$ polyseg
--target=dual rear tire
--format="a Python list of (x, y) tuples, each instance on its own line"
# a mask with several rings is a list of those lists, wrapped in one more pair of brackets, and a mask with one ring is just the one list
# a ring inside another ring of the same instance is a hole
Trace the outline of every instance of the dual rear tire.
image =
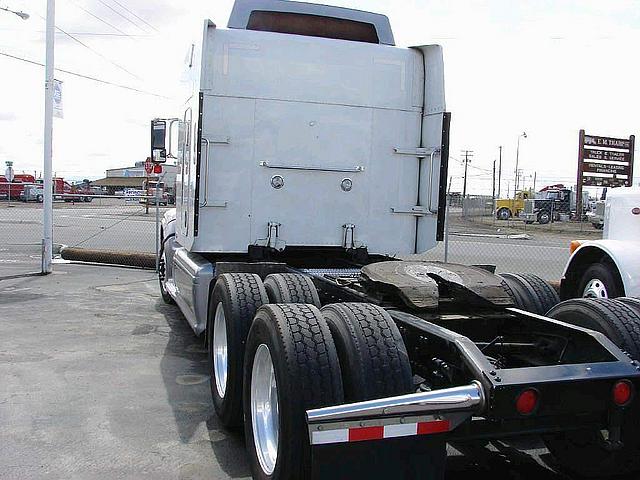
[(507, 293), (513, 300), (516, 307), (531, 313), (541, 315), (545, 315), (552, 308), (560, 302), (559, 295), (555, 289), (545, 281), (536, 275), (528, 274), (515, 274), (505, 273), (499, 275), (503, 278), (502, 286)]
[[(318, 293), (308, 277), (292, 274), (267, 275), (264, 285), (256, 274), (225, 274), (220, 276), (214, 288), (208, 328), (212, 394), (215, 408), (221, 423), (227, 427), (239, 426), (244, 416), (245, 435), (253, 479), (288, 479), (309, 478), (311, 474), (311, 451), (306, 416), (306, 410), (321, 407), (409, 393), (414, 389), (411, 368), (406, 348), (395, 323), (384, 309), (371, 304), (349, 303), (328, 305), (321, 310)], [(290, 299), (308, 303), (279, 303)]]

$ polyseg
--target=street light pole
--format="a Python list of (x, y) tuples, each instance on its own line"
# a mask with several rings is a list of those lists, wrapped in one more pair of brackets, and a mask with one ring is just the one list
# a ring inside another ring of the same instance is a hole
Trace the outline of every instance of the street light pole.
[(21, 19), (26, 20), (30, 17), (29, 14), (25, 13), (21, 11), (15, 11), (5, 7), (0, 7), (0, 10), (6, 11), (14, 14), (20, 17)]
[(520, 138), (522, 137), (527, 138), (527, 136), (526, 132), (524, 132), (518, 136), (517, 144), (516, 159), (515, 175), (514, 188), (513, 197), (515, 201), (516, 195), (516, 193), (518, 189), (518, 183), (519, 171), (518, 173), (519, 165), (519, 148)]
[(53, 192), (52, 169), (52, 140), (54, 73), (54, 49), (55, 15), (55, 0), (47, 0), (46, 35), (45, 84), (44, 152), (43, 213), (42, 274), (52, 273), (53, 215)]

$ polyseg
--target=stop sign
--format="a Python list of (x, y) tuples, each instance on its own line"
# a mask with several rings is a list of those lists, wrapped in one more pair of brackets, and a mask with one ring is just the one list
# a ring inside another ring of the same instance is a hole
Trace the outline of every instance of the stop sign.
[(152, 163), (150, 158), (147, 158), (144, 165), (144, 168), (147, 174), (149, 174), (153, 173), (154, 167), (154, 166)]

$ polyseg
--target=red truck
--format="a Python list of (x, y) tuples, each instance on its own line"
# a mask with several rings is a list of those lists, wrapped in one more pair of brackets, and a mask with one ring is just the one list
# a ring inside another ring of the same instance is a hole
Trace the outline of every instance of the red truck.
[(15, 174), (13, 181), (10, 184), (4, 176), (0, 176), (0, 198), (9, 199), (7, 198), (18, 200), (26, 185), (35, 183), (35, 177), (31, 174)]

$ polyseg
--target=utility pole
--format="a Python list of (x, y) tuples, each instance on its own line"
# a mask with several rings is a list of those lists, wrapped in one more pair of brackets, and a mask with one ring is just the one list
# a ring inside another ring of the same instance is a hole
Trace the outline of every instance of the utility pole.
[(513, 196), (514, 200), (515, 200), (517, 189), (518, 191), (519, 175), (519, 168), (518, 170), (519, 162), (519, 150), (520, 138), (525, 137), (523, 138), (527, 138), (527, 136), (526, 132), (524, 132), (518, 136), (517, 142), (516, 159), (515, 176), (514, 189)]
[(463, 150), (462, 153), (463, 153), (465, 157), (463, 161), (464, 165), (464, 169), (463, 192), (463, 202), (466, 197), (467, 187), (467, 175), (468, 165), (471, 161), (471, 157), (473, 156), (473, 151), (467, 150)]
[(534, 172), (533, 187), (533, 192), (535, 195), (536, 189), (537, 173), (537, 172), (538, 171)]
[(524, 189), (523, 185), (521, 188), (520, 182), (521, 176), (523, 179), (523, 183), (524, 181), (524, 174), (523, 169), (518, 169), (516, 173), (516, 184), (515, 189), (516, 187), (516, 192), (520, 190), (524, 190)]
[(493, 172), (492, 170), (493, 175), (492, 177), (493, 181), (492, 186), (493, 186), (492, 191), (492, 198), (495, 202), (496, 196), (496, 160), (494, 160), (493, 165)]
[(497, 195), (499, 199), (501, 196), (501, 182), (502, 162), (502, 146), (499, 146), (499, 164), (498, 168), (497, 189)]
[(53, 193), (52, 170), (52, 137), (53, 115), (54, 68), (55, 0), (47, 0), (46, 35), (45, 84), (44, 153), (43, 215), (42, 271), (44, 275), (52, 272), (52, 250), (53, 228)]

